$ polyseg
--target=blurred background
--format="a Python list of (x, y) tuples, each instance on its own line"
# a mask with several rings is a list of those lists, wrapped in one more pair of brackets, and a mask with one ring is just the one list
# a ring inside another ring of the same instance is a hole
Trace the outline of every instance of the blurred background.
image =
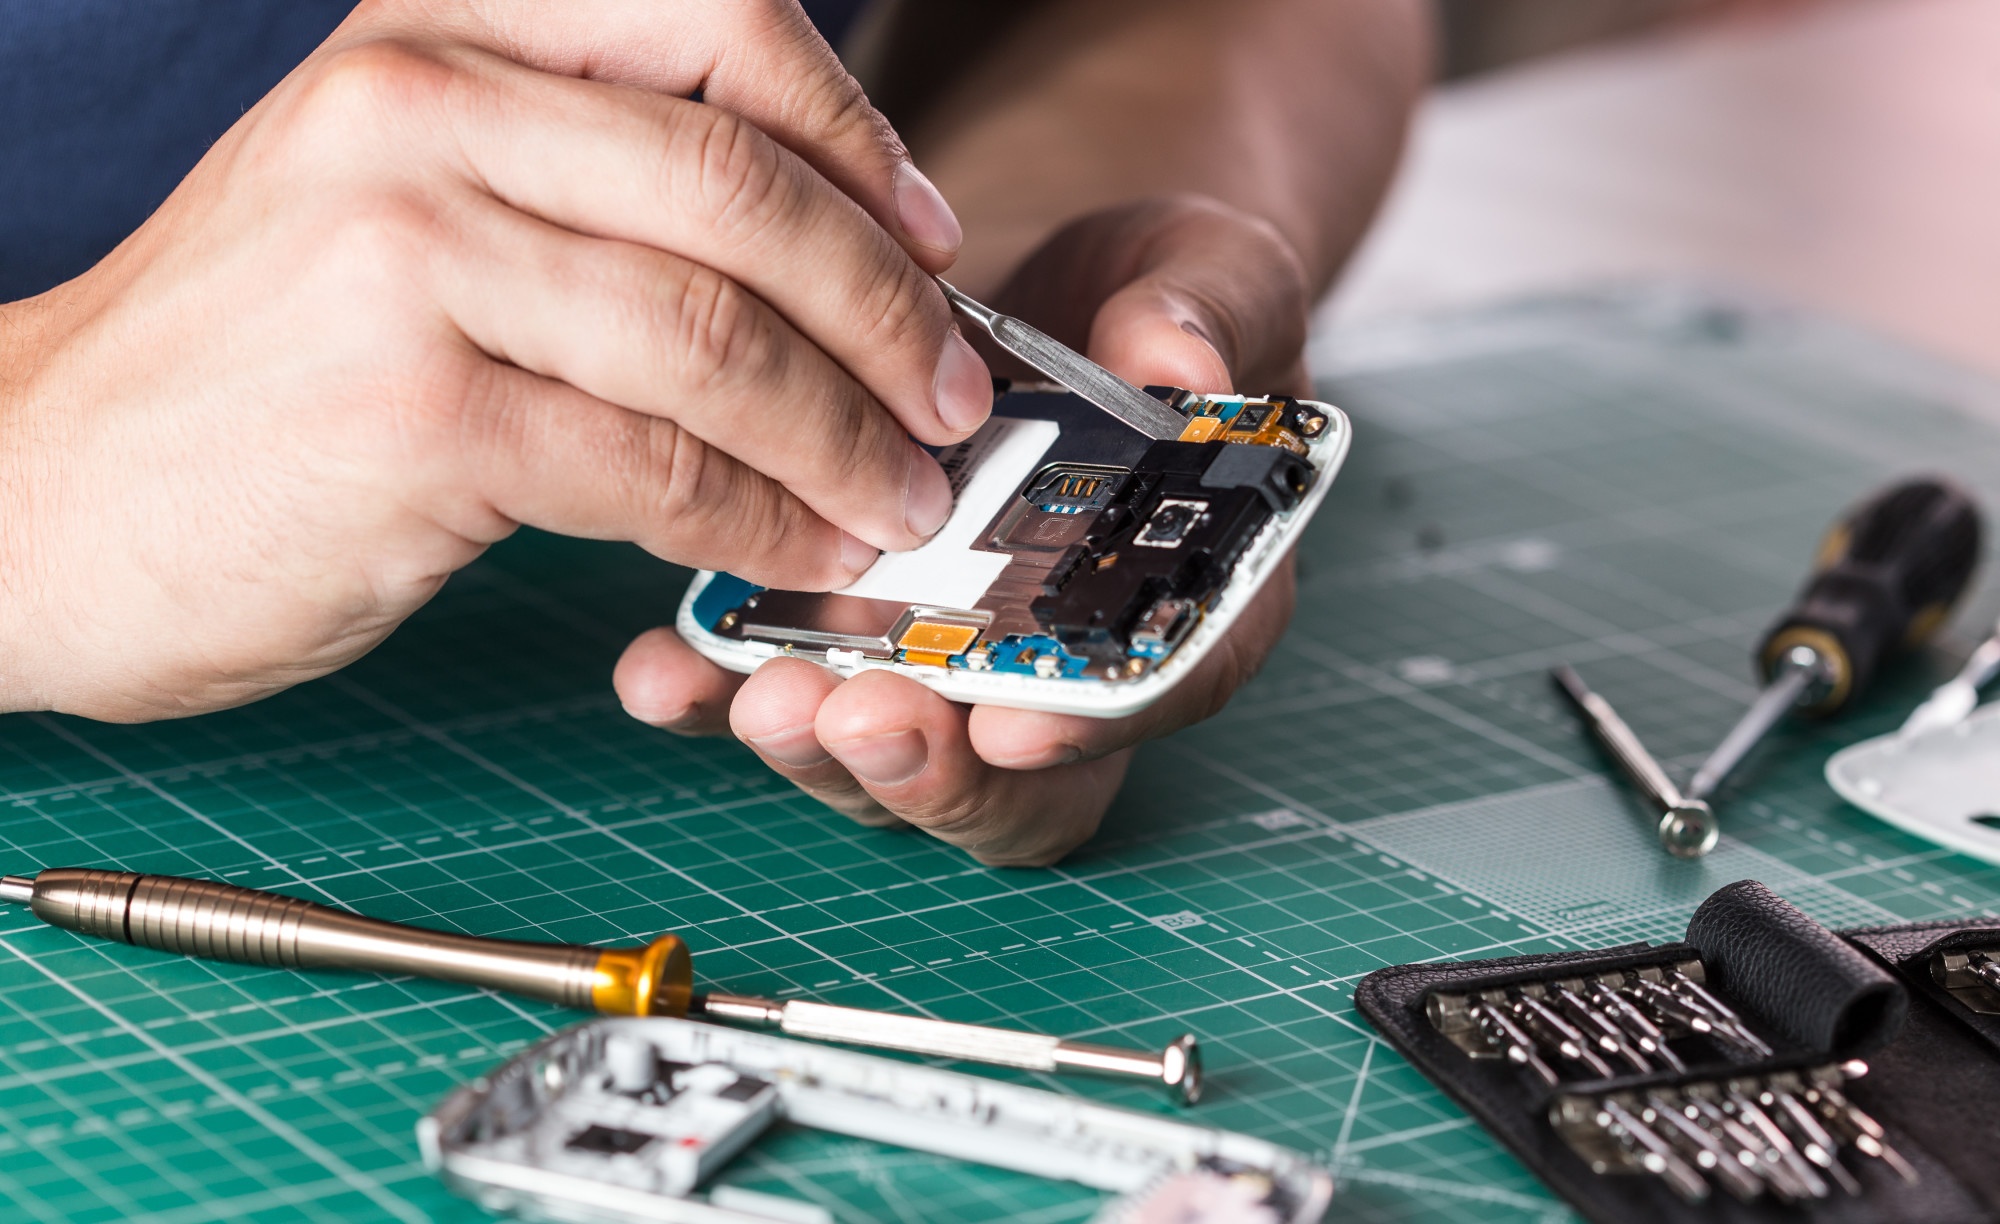
[(1440, 84), (1419, 118), (1401, 175), (1375, 231), (1322, 313), (1331, 325), (1609, 282), (1665, 278), (1750, 291), (1838, 316), (2000, 375), (2000, 3), (1968, 0), (1441, 0)]

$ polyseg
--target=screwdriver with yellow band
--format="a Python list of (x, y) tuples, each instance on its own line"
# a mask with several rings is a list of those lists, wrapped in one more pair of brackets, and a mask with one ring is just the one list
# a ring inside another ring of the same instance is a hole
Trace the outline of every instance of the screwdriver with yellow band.
[(97, 869), (53, 868), (33, 875), (0, 877), (0, 901), (27, 904), (38, 918), (53, 926), (166, 952), (262, 966), (404, 974), (482, 987), (614, 1015), (693, 1017), (778, 1029), (788, 1035), (1049, 1072), (1075, 1071), (1150, 1080), (1182, 1104), (1193, 1104), (1201, 1091), (1201, 1069), (1196, 1039), (1186, 1034), (1156, 1054), (1041, 1035), (797, 1000), (783, 1002), (749, 996), (695, 993), (690, 952), (680, 937), (666, 933), (643, 947), (607, 949), (482, 938), (382, 922), (297, 898), (214, 882)]
[(1889, 654), (1919, 646), (1941, 626), (1968, 585), (1979, 558), (1982, 532), (1979, 510), (1969, 495), (1948, 480), (1932, 477), (1899, 483), (1870, 497), (1837, 522), (1823, 539), (1812, 574), (1796, 601), (1767, 633), (1755, 656), (1765, 687), (1744, 715), (1696, 772), (1685, 793), (1690, 800), (1705, 801), (1752, 748), (1790, 710), (1825, 716), (1842, 709), (1865, 689)]

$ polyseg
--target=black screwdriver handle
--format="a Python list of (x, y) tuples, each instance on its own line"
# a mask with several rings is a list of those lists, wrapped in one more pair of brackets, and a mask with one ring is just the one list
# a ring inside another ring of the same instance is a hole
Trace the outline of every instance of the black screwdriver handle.
[(1793, 648), (1806, 645), (1825, 661), (1830, 672), (1818, 698), (1803, 708), (1818, 714), (1833, 713), (1865, 689), (1888, 654), (1919, 645), (1939, 628), (1968, 585), (1981, 553), (1982, 523), (1978, 506), (1960, 486), (1941, 477), (1925, 477), (1893, 485), (1850, 510), (1823, 538), (1813, 574), (1790, 609), (1769, 630), (1756, 656), (1767, 682)]

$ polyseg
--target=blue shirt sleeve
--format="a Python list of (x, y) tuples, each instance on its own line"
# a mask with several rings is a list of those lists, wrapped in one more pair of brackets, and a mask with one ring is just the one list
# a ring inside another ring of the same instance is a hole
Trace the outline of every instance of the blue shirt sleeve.
[[(0, 0), (0, 302), (33, 295), (86, 271), (151, 214), (219, 136), (325, 38), (352, 7), (353, 0)], [(863, 0), (826, 0), (806, 6), (831, 39), (836, 40)]]

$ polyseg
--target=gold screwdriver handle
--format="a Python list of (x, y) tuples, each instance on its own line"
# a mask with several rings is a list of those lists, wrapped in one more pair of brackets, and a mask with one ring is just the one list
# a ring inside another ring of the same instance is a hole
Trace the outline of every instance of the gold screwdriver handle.
[(416, 976), (500, 990), (575, 1008), (622, 1014), (685, 1015), (692, 985), (691, 960), (682, 941), (668, 934), (641, 948), (612, 949), (491, 939), (411, 927), (359, 916), (296, 898), (207, 881), (89, 869), (44, 869), (33, 878), (29, 903), (35, 915), (51, 925), (162, 951), (247, 964), (304, 969), (328, 968)]

